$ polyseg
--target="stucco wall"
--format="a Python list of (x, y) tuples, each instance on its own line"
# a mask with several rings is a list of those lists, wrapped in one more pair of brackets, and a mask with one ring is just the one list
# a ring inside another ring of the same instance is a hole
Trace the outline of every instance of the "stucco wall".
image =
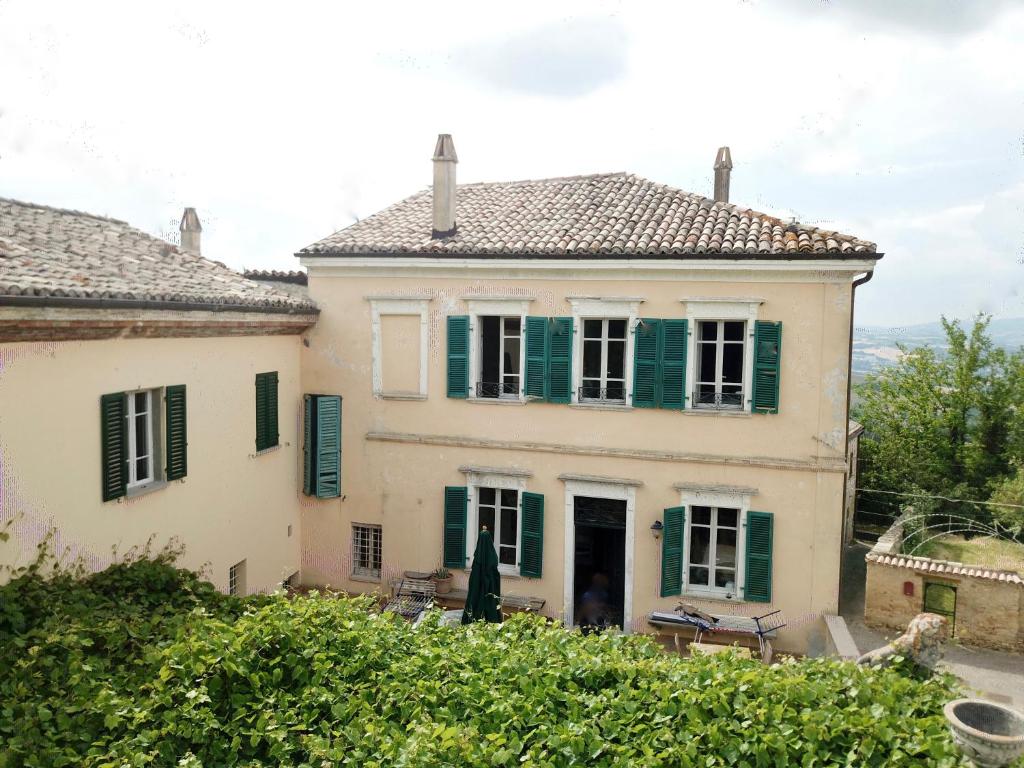
[[(157, 548), (176, 535), (185, 543), (184, 567), (203, 568), (214, 584), (226, 589), (229, 567), (245, 558), (247, 590), (271, 589), (299, 569), (299, 523), (297, 493), (300, 393), (298, 336), (250, 337), (234, 338), (171, 338), (11, 344), (0, 347), (0, 452), (3, 488), (0, 520), (14, 519), (12, 541), (0, 545), (0, 563), (23, 564), (34, 555), (36, 543), (47, 529), (55, 525), (59, 547), (86, 558), (88, 566), (99, 569), (110, 561), (112, 545), (123, 551), (152, 537)], [(185, 383), (187, 394), (188, 476), (137, 498), (101, 501), (100, 396), (106, 393)], [(254, 375), (258, 372), (279, 371), (280, 448), (255, 457)]]
[[(775, 513), (774, 598), (772, 605), (720, 601), (709, 608), (756, 615), (779, 606), (793, 626), (780, 638), (780, 646), (805, 651), (816, 614), (836, 612), (842, 523), (850, 285), (842, 282), (633, 281), (588, 280), (362, 277), (351, 273), (334, 276), (313, 267), (309, 287), (322, 312), (303, 352), (304, 390), (343, 395), (343, 499), (303, 501), (303, 580), (360, 591), (374, 587), (349, 579), (352, 522), (382, 523), (385, 571), (429, 569), (441, 561), (443, 486), (465, 484), (464, 464), (522, 468), (532, 472), (525, 489), (546, 495), (543, 579), (505, 578), (503, 588), (510, 593), (544, 597), (548, 615), (561, 616), (564, 598), (565, 485), (557, 476), (570, 472), (641, 480), (636, 490), (633, 607), (634, 627), (646, 630), (645, 616), (651, 609), (673, 609), (676, 598), (659, 598), (660, 546), (649, 530), (664, 508), (681, 503), (673, 483), (695, 482), (757, 487), (749, 508)], [(758, 318), (784, 322), (780, 414), (775, 416), (638, 409), (612, 410), (544, 403), (508, 404), (445, 398), (445, 316), (468, 313), (467, 297), (482, 294), (533, 297), (526, 314), (546, 316), (571, 315), (567, 296), (642, 297), (641, 317), (685, 317), (684, 297), (762, 297)], [(426, 402), (375, 400), (372, 393), (371, 316), (368, 295), (429, 296), (428, 396)], [(370, 432), (414, 436), (401, 443), (366, 438)], [(663, 452), (664, 461), (627, 456), (629, 450)], [(415, 435), (451, 437), (447, 445), (417, 443)], [(470, 447), (473, 441), (502, 441), (506, 447)], [(619, 455), (596, 455), (608, 448)]]

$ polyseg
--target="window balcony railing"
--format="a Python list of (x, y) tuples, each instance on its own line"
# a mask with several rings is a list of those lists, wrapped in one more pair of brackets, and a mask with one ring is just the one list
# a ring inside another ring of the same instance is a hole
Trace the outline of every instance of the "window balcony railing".
[(701, 408), (731, 410), (742, 408), (742, 393), (705, 392), (694, 394), (695, 406)]
[(519, 396), (519, 388), (518, 384), (510, 382), (499, 383), (497, 382), (477, 382), (475, 386), (475, 394), (477, 398), (513, 398)]
[(601, 402), (621, 404), (625, 402), (624, 386), (620, 384), (607, 387), (601, 387), (597, 385), (585, 384), (578, 388), (578, 402)]

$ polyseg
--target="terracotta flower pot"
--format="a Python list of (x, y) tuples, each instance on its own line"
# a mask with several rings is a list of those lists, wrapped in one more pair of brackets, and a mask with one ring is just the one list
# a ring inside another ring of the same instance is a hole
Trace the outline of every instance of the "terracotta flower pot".
[(432, 577), (436, 587), (436, 594), (445, 594), (451, 591), (453, 578), (451, 576), (444, 578)]

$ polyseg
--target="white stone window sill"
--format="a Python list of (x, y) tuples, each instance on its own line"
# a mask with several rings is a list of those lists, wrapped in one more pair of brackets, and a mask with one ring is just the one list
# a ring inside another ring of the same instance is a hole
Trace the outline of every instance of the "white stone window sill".
[(152, 481), (144, 485), (137, 486), (127, 489), (125, 495), (125, 499), (134, 499), (163, 489), (168, 485), (167, 481), (160, 480), (158, 481)]
[(523, 405), (527, 402), (521, 399), (505, 398), (490, 398), (468, 397), (465, 400), (470, 403), (479, 404), (506, 405), (516, 406)]
[(402, 392), (381, 392), (375, 394), (379, 399), (388, 400), (411, 401), (423, 401), (427, 400), (427, 395), (418, 393)]
[(585, 401), (570, 403), (571, 407), (583, 409), (617, 411), (633, 411), (634, 407), (625, 403), (607, 402), (597, 402), (599, 401), (589, 402)]
[(733, 604), (745, 602), (741, 596), (737, 593), (732, 593), (732, 597), (728, 597), (726, 592), (708, 591), (684, 588), (682, 592), (681, 597), (718, 602), (725, 604)]
[(370, 575), (353, 573), (349, 576), (352, 581), (381, 584), (381, 579), (379, 575), (375, 577)]
[(688, 407), (680, 412), (686, 415), (708, 417), (745, 418), (753, 416), (749, 411), (740, 409), (720, 409), (697, 407)]
[(255, 458), (278, 451), (282, 447), (280, 443), (258, 451), (251, 455), (251, 458)]

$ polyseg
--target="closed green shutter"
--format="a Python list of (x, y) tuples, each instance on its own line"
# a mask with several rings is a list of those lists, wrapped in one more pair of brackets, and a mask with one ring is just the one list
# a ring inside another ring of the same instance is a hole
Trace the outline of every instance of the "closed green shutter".
[(315, 429), (315, 421), (314, 396), (306, 394), (304, 398), (303, 456), (303, 493), (307, 495), (314, 495), (313, 479), (315, 467), (315, 443), (314, 439)]
[(454, 398), (464, 398), (468, 397), (469, 379), (469, 361), (470, 329), (468, 316), (448, 316), (447, 321), (447, 396)]
[(548, 339), (548, 318), (542, 317), (527, 317), (525, 334), (526, 350), (525, 383), (525, 395), (530, 398), (536, 398), (543, 399), (547, 397), (547, 378), (546, 374)]
[(747, 517), (744, 600), (754, 602), (772, 602), (772, 582), (773, 514), (766, 512), (747, 511)]
[(572, 317), (550, 317), (547, 370), (548, 374), (548, 401), (555, 403), (570, 403), (572, 392), (572, 357), (573, 323)]
[(544, 495), (523, 491), (521, 501), (522, 510), (521, 523), (520, 564), (520, 576), (542, 578), (543, 549), (544, 509)]
[(446, 568), (465, 569), (467, 557), (466, 550), (466, 542), (468, 491), (467, 487), (457, 487), (447, 486), (444, 493), (444, 524), (443, 563)]
[(334, 498), (340, 496), (341, 450), (341, 398), (337, 396), (321, 395), (316, 397), (317, 425), (316, 460), (316, 497), (321, 498)]
[(121, 392), (101, 396), (101, 480), (103, 502), (125, 496), (128, 479), (127, 448), (128, 441), (125, 394)]
[(756, 413), (779, 413), (779, 390), (782, 322), (756, 321), (755, 325), (754, 342), (754, 375), (752, 401), (752, 410)]
[(688, 321), (684, 319), (662, 319), (663, 338), (660, 370), (661, 380), (661, 408), (685, 409), (686, 397), (686, 368), (688, 333)]
[(261, 451), (278, 445), (278, 416), (277, 399), (278, 379), (277, 372), (256, 374), (256, 450)]
[(187, 475), (187, 429), (186, 388), (184, 384), (165, 387), (165, 436), (166, 450), (165, 455), (167, 480), (175, 480), (183, 478)]
[(663, 597), (681, 594), (683, 575), (683, 547), (686, 507), (672, 507), (664, 510), (662, 546), (661, 591)]
[(660, 347), (659, 340), (661, 333), (661, 321), (657, 319), (641, 319), (634, 330), (634, 363), (632, 404), (636, 407), (657, 407), (659, 400), (659, 383), (658, 364)]

